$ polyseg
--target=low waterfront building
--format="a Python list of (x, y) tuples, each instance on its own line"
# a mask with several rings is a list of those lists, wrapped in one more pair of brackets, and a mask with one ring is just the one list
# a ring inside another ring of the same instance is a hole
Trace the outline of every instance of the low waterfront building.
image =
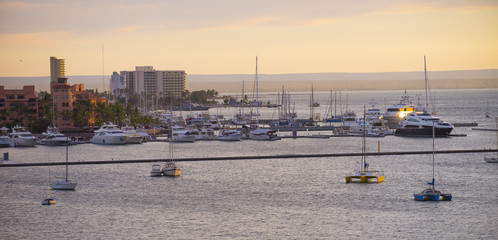
[(28, 86), (23, 86), (23, 89), (5, 89), (4, 86), (0, 86), (0, 122), (9, 123), (19, 124), (27, 126), (30, 120), (34, 120), (38, 119), (38, 95), (35, 90), (35, 86), (31, 85), (26, 85)]
[[(91, 104), (95, 105), (99, 102), (108, 103), (107, 99), (103, 97), (99, 97), (94, 93), (92, 91), (84, 90), (84, 84), (76, 84), (72, 85), (68, 84), (68, 78), (64, 77), (59, 77), (56, 83), (52, 82), (51, 85), (51, 94), (56, 113), (53, 121), (55, 126), (61, 129), (68, 129), (76, 127), (72, 118), (72, 113), (74, 108), (74, 104), (79, 102), (83, 102), (89, 100)], [(94, 124), (93, 114), (90, 115), (93, 116), (89, 118), (88, 124)]]

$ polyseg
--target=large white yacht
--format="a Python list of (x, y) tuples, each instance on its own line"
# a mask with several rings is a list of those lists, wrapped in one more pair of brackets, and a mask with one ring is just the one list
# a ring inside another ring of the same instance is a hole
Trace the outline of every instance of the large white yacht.
[(42, 133), (42, 135), (46, 137), (40, 140), (40, 144), (44, 145), (57, 146), (64, 146), (69, 144), (71, 140), (70, 138), (61, 133), (54, 127), (48, 127), (46, 132)]
[(99, 129), (95, 131), (95, 136), (92, 137), (91, 141), (95, 144), (110, 144), (115, 145), (126, 144), (128, 137), (122, 130), (118, 129), (116, 125), (115, 125), (111, 123), (107, 124), (103, 124), (103, 126)]
[(418, 111), (416, 112), (412, 112), (405, 116), (402, 121), (399, 122), (400, 127), (396, 128), (395, 135), (398, 136), (424, 136), (431, 137), (433, 133), (432, 134), (432, 129), (434, 126), (435, 136), (438, 137), (444, 137), (448, 136), (454, 127), (452, 124), (441, 120), (424, 111)]
[(387, 121), (387, 124), (389, 128), (393, 129), (397, 128), (399, 123), (405, 116), (414, 111), (420, 110), (420, 109), (417, 105), (413, 104), (410, 98), (411, 97), (407, 95), (406, 89), (399, 103), (398, 104), (394, 104), (388, 107), (386, 112), (382, 113), (383, 117), (382, 118)]
[(9, 135), (11, 139), (12, 143), (14, 147), (27, 147), (25, 146), (31, 147), (35, 146), (36, 139), (30, 132), (25, 130), (24, 128), (19, 126), (12, 127), (12, 131)]

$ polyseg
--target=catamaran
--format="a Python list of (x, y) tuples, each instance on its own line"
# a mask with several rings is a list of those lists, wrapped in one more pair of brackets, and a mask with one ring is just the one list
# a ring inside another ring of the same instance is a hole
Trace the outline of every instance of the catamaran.
[[(358, 182), (361, 183), (381, 183), (384, 179), (384, 173), (380, 171), (376, 170), (369, 170), (369, 165), (366, 160), (366, 131), (363, 131), (363, 144), (362, 149), (361, 170), (359, 171), (354, 172), (351, 174), (346, 176), (345, 179), (346, 183)], [(364, 111), (363, 124), (365, 124), (365, 105), (364, 107)]]

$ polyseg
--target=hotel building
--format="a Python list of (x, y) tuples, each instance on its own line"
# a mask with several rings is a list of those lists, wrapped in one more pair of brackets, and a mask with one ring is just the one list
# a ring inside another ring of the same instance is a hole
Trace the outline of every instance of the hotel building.
[(127, 88), (129, 92), (139, 94), (143, 93), (148, 95), (165, 96), (170, 93), (176, 97), (180, 97), (182, 93), (186, 90), (186, 72), (183, 70), (176, 70), (162, 71), (156, 70), (151, 66), (137, 66), (135, 71), (121, 71), (118, 76), (116, 72), (111, 79), (111, 87), (113, 95), (114, 93), (114, 89), (118, 89), (123, 86), (121, 85), (123, 80), (126, 89)]

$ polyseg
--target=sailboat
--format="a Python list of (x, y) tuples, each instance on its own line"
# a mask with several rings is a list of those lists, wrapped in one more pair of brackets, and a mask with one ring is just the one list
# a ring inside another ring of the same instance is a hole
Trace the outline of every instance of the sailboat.
[(496, 117), (496, 127), (495, 132), (496, 130), (497, 147), (497, 157), (487, 158), (485, 158), (485, 161), (491, 163), (498, 163), (498, 117)]
[[(166, 176), (177, 177), (181, 175), (181, 170), (176, 164), (173, 160), (174, 160), (173, 152), (174, 152), (173, 146), (174, 142), (172, 139), (168, 144), (169, 148), (169, 161), (167, 161), (161, 170), (164, 176)], [(171, 123), (169, 129), (171, 139), (173, 136), (173, 123)]]
[[(169, 141), (169, 160), (170, 161), (166, 162), (161, 171), (162, 171), (163, 175), (166, 176), (177, 177), (181, 175), (181, 170), (176, 164), (173, 160), (174, 160), (173, 153), (173, 141)], [(170, 130), (171, 132), (171, 127)]]
[[(384, 179), (384, 173), (377, 170), (369, 170), (369, 165), (366, 160), (366, 131), (363, 131), (363, 140), (362, 153), (361, 170), (353, 173), (345, 177), (346, 184), (347, 183), (358, 182), (359, 179), (359, 183), (381, 183)], [(365, 117), (366, 113), (365, 106), (364, 107), (364, 114), (363, 123), (365, 126)]]
[(68, 178), (68, 149), (69, 143), (67, 143), (66, 146), (66, 162), (65, 167), (66, 165), (65, 179), (56, 181), (51, 184), (51, 188), (54, 190), (75, 190), (77, 183), (75, 182), (70, 181)]
[(426, 189), (419, 193), (415, 193), (414, 195), (414, 199), (418, 201), (440, 201), (438, 200), (447, 201), (451, 201), (452, 199), (452, 195), (448, 193), (444, 194), (439, 191), (435, 189), (435, 178), (434, 174), (435, 164), (434, 157), (435, 159), (435, 127), (433, 127), (433, 140), (432, 169), (432, 181), (428, 183), (431, 187)]

